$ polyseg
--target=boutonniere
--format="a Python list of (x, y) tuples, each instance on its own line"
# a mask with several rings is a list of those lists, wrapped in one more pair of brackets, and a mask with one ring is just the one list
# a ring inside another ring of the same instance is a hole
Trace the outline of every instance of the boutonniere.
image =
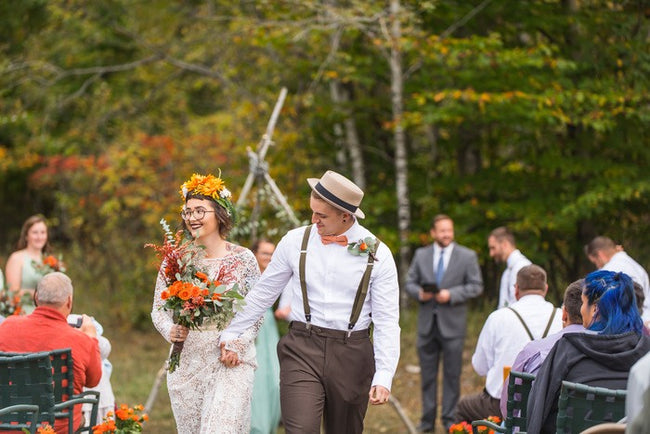
[(356, 256), (366, 256), (370, 255), (373, 259), (373, 260), (377, 261), (375, 254), (378, 246), (378, 242), (376, 238), (370, 237), (366, 237), (355, 242), (349, 243), (347, 248), (349, 253)]

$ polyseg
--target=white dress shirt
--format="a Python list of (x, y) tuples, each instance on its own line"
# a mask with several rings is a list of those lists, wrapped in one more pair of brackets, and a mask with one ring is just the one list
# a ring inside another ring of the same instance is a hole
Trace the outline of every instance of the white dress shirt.
[[(434, 276), (437, 276), (437, 272), (438, 264), (442, 248), (437, 242), (433, 244), (434, 251), (433, 260), (433, 264)], [(451, 242), (448, 246), (444, 248), (443, 258), (444, 270), (447, 270), (449, 265), (451, 254), (453, 250), (455, 242)]]
[(500, 308), (514, 304), (517, 301), (515, 295), (515, 286), (517, 273), (525, 266), (533, 263), (521, 253), (520, 250), (516, 249), (508, 256), (506, 268), (501, 276), (498, 308)]
[(616, 253), (612, 257), (601, 269), (604, 270), (618, 272), (622, 272), (628, 275), (636, 282), (642, 286), (644, 292), (645, 298), (642, 317), (644, 322), (650, 320), (650, 285), (648, 275), (645, 269), (625, 252), (621, 251)]
[[(530, 340), (529, 336), (517, 316), (509, 309), (498, 309), (489, 315), (480, 333), (475, 352), (472, 358), (472, 364), (476, 372), (482, 376), (486, 376), (486, 390), (493, 398), (500, 399), (504, 379), (503, 374), (503, 366), (512, 366), (518, 354)], [(554, 309), (556, 312), (548, 334), (558, 332), (562, 327), (561, 311), (548, 302), (541, 295), (531, 294), (522, 297), (515, 303), (510, 306), (520, 314), (535, 339), (541, 339)]]
[[(347, 331), (356, 293), (367, 263), (367, 256), (353, 256), (346, 247), (335, 244), (324, 245), (314, 227), (310, 234), (306, 257), (305, 276), (312, 324), (328, 328)], [(378, 249), (370, 280), (368, 292), (358, 320), (353, 330), (367, 329), (374, 322), (373, 341), (376, 371), (371, 385), (380, 385), (390, 389), (400, 354), (399, 290), (396, 266), (391, 252), (385, 244), (381, 243)], [(226, 342), (234, 339), (251, 326), (277, 298), (286, 286), (291, 292), (291, 310), (288, 320), (306, 322), (299, 276), (299, 262), (302, 240), (305, 227), (288, 231), (279, 243), (267, 268), (255, 286), (246, 297), (244, 310), (237, 314), (227, 329), (222, 332), (221, 341)], [(356, 222), (345, 234), (349, 243), (374, 235)]]
[(650, 352), (636, 362), (632, 367), (629, 374), (628, 381), (626, 403), (626, 415), (628, 423), (633, 421), (643, 408), (644, 404), (644, 394), (647, 388), (650, 387)]

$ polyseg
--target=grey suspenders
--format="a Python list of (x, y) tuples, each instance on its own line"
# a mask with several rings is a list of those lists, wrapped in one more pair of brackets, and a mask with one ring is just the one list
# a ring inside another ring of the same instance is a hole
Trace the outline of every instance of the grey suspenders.
[[(358, 287), (348, 325), (348, 337), (349, 337), (360, 315), (368, 290), (370, 277), (374, 263), (374, 256), (369, 254), (366, 268)], [(312, 226), (311, 224), (305, 228), (300, 252), (299, 269), (299, 276), (303, 299), (303, 307), (305, 314), (306, 326), (309, 330), (311, 326), (311, 316), (307, 293), (305, 274), (305, 268), (307, 247)]]
[[(516, 310), (509, 306), (507, 308), (514, 312), (515, 314), (518, 318), (525, 329), (531, 341), (533, 341), (534, 337), (521, 316)], [(546, 337), (549, 331), (553, 321), (556, 311), (555, 307), (553, 307), (552, 313), (550, 317), (543, 335), (542, 334), (542, 338)]]

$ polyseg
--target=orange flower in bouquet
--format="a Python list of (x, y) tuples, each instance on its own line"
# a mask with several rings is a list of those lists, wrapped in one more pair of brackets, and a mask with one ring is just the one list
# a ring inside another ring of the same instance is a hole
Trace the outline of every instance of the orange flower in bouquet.
[(32, 261), (32, 264), (36, 271), (42, 275), (48, 274), (52, 272), (65, 272), (66, 270), (65, 266), (60, 255), (57, 257), (53, 255), (50, 255), (43, 257), (40, 263), (36, 261)]
[(140, 414), (144, 409), (142, 405), (137, 405), (132, 408), (128, 407), (126, 404), (122, 404), (115, 412), (109, 412), (102, 423), (93, 427), (93, 434), (129, 434), (143, 432), (142, 424), (150, 419), (147, 414)]
[[(216, 280), (211, 280), (206, 272), (200, 269), (198, 260), (205, 255), (203, 246), (197, 246), (194, 240), (185, 238), (181, 232), (173, 234), (165, 220), (160, 221), (165, 233), (165, 243), (161, 246), (150, 244), (145, 245), (155, 249), (161, 261), (161, 271), (167, 288), (161, 292), (162, 309), (172, 312), (172, 318), (175, 324), (179, 324), (194, 330), (199, 330), (206, 320), (218, 326), (225, 326), (232, 318), (237, 310), (243, 306), (243, 297), (239, 292), (238, 284), (223, 284), (228, 276), (217, 276)], [(174, 342), (168, 362), (168, 371), (173, 373), (179, 364), (184, 342)]]
[(10, 290), (0, 289), (0, 313), (3, 317), (7, 317), (13, 315), (20, 315), (22, 311), (21, 302), (21, 297), (16, 293), (12, 294), (8, 291)]

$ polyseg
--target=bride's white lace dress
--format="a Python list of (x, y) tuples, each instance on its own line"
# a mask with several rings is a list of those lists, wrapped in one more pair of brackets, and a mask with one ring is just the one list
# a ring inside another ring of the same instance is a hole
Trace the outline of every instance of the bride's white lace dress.
[[(250, 429), (250, 413), (254, 371), (256, 367), (254, 341), (261, 322), (260, 320), (237, 340), (229, 344), (228, 348), (237, 351), (241, 364), (233, 368), (228, 368), (219, 361), (220, 356), (219, 339), (222, 330), (208, 325), (203, 327), (201, 331), (191, 330), (185, 342), (178, 368), (172, 373), (167, 374), (168, 389), (178, 432), (182, 434), (215, 433), (248, 433)], [(233, 253), (223, 258), (209, 258), (201, 259), (201, 266), (208, 270), (210, 279), (220, 278), (223, 283), (239, 282), (242, 295), (248, 293), (260, 275), (257, 261), (250, 250), (238, 246)], [(152, 319), (156, 328), (167, 341), (173, 324), (171, 313), (159, 308), (162, 306), (161, 292), (166, 288), (161, 274), (159, 274), (156, 284), (152, 313)]]

